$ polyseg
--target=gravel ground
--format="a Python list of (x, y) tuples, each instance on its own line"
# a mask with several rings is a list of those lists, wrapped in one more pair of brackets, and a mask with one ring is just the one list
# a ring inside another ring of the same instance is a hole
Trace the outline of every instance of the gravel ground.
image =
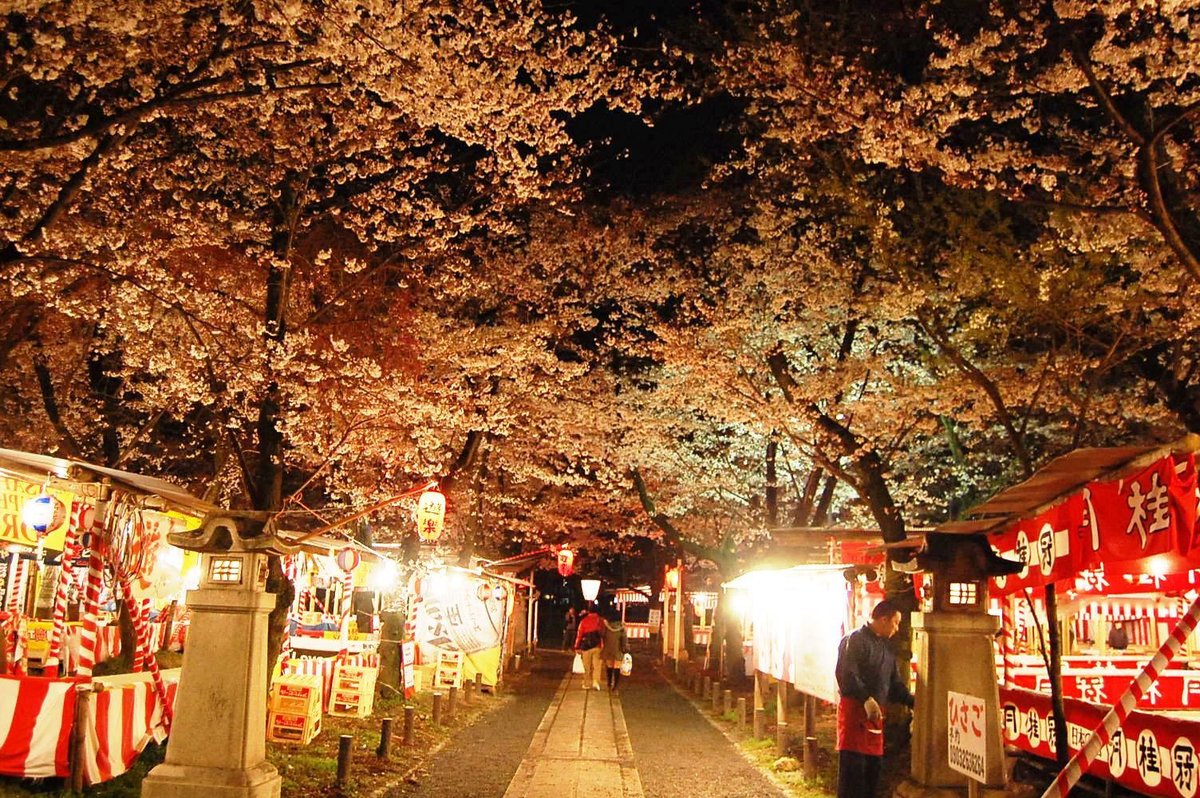
[[(624, 714), (646, 798), (762, 798), (782, 795), (776, 787), (739, 754), (733, 745), (672, 688), (650, 663), (646, 662), (621, 683)], [(427, 768), (413, 775), (416, 783), (403, 784), (388, 793), (386, 798), (502, 798), (571, 660), (566, 655), (544, 650), (533, 671), (511, 690), (507, 702), (473, 726), (463, 730), (429, 761)]]

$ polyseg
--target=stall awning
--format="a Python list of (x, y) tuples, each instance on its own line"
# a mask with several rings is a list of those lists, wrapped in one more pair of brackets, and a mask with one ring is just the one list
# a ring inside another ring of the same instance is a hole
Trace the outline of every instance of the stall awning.
[(1159, 445), (1078, 449), (1054, 459), (1025, 481), (1004, 490), (965, 513), (965, 520), (952, 521), (935, 527), (936, 532), (966, 534), (998, 531), (1021, 519), (1031, 517), (1061, 500), (1082, 489), (1092, 481), (1113, 478), (1121, 473), (1146, 465), (1172, 453), (1192, 453), (1200, 451), (1200, 436), (1190, 434), (1177, 441)]
[(50, 476), (59, 480), (96, 483), (107, 477), (113, 485), (136, 493), (161, 497), (172, 508), (202, 516), (217, 508), (171, 483), (164, 480), (75, 460), (0, 448), (0, 470), (28, 481), (43, 482)]

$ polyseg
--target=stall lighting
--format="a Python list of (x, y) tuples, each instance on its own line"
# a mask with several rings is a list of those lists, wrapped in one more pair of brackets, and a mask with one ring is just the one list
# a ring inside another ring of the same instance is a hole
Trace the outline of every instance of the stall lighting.
[(1154, 577), (1162, 578), (1166, 576), (1170, 573), (1171, 565), (1170, 561), (1166, 557), (1160, 556), (1156, 556), (1150, 560), (1148, 566), (1151, 573)]
[(665, 584), (668, 589), (673, 590), (679, 589), (680, 579), (679, 569), (675, 568), (671, 568), (666, 571), (665, 578)]
[(571, 549), (564, 546), (557, 552), (557, 570), (562, 577), (569, 577), (574, 571), (574, 553)]
[(375, 592), (385, 592), (395, 589), (399, 582), (399, 569), (393, 561), (385, 559), (378, 563), (372, 568), (368, 577), (368, 587)]
[(581, 579), (580, 583), (583, 596), (586, 601), (595, 601), (598, 595), (601, 581), (597, 579)]
[(22, 511), (22, 520), (25, 525), (40, 535), (44, 535), (50, 530), (59, 527), (65, 518), (65, 508), (62, 502), (47, 493), (43, 493), (26, 502)]
[(446, 503), (446, 497), (435, 488), (422, 493), (417, 503), (417, 531), (421, 540), (427, 542), (433, 542), (438, 540), (443, 532)]
[(361, 555), (357, 550), (351, 547), (345, 547), (338, 552), (336, 559), (338, 566), (346, 573), (351, 573), (357, 568), (361, 561)]

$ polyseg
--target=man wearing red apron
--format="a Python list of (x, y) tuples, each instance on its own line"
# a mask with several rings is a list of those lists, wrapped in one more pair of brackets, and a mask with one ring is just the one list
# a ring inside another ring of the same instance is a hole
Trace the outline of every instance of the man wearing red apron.
[(899, 629), (902, 613), (892, 601), (884, 600), (874, 608), (869, 623), (844, 638), (839, 646), (836, 673), (840, 695), (837, 720), (837, 749), (839, 753), (837, 798), (875, 798), (883, 749), (883, 708), (891, 703), (913, 706), (913, 698), (906, 681), (897, 673), (895, 656), (888, 641)]

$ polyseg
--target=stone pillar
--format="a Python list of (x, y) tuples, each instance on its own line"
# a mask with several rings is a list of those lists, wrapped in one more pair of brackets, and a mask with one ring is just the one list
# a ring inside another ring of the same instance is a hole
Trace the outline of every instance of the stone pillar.
[(967, 785), (968, 778), (948, 766), (948, 724), (947, 693), (951, 691), (965, 694), (984, 700), (989, 720), (986, 733), (988, 757), (986, 786), (998, 788), (1004, 786), (1004, 762), (993, 639), (1000, 626), (1000, 618), (984, 613), (934, 612), (912, 613), (913, 652), (918, 661), (916, 700), (913, 722), (911, 771), (912, 779), (927, 787), (962, 787)]
[(203, 553), (201, 588), (189, 592), (187, 602), (192, 614), (165, 761), (150, 772), (142, 783), (142, 798), (279, 798), (282, 781), (274, 766), (265, 760), (266, 705), (268, 689), (267, 634), (268, 615), (275, 604), (275, 595), (264, 592), (268, 555), (241, 551)]

